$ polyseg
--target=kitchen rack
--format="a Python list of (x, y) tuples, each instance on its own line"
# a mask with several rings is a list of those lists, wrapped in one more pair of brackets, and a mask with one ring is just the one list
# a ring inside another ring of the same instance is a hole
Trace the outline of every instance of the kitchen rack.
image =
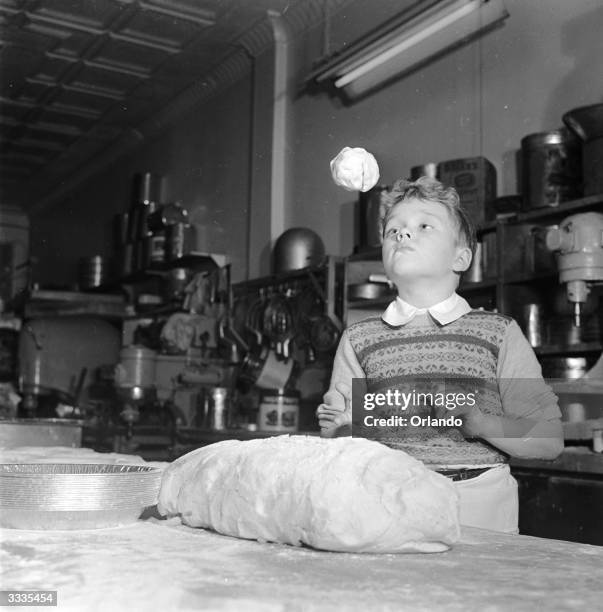
[(342, 331), (343, 296), (343, 257), (327, 256), (320, 265), (275, 274), (237, 283), (232, 285), (231, 310), (232, 320), (235, 330), (242, 336), (248, 335), (249, 330), (245, 328), (245, 321), (240, 318), (247, 317), (249, 309), (259, 300), (264, 299), (277, 295), (285, 295), (291, 290), (298, 294), (304, 292), (315, 297), (317, 302), (322, 302), (322, 311), (320, 315), (327, 318), (338, 332)]

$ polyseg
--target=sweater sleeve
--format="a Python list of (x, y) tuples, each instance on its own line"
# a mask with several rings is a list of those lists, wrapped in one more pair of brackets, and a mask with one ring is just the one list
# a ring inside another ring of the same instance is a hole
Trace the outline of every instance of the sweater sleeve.
[(344, 330), (338, 346), (334, 360), (331, 379), (328, 391), (324, 395), (323, 402), (331, 407), (340, 407), (343, 411), (345, 407), (344, 397), (335, 388), (338, 383), (344, 383), (352, 389), (352, 378), (365, 378), (365, 373), (358, 360), (355, 352), (350, 342), (347, 330)]
[(526, 418), (538, 421), (552, 421), (557, 420), (561, 417), (557, 397), (543, 379), (540, 365), (533, 350), (516, 322), (512, 321), (507, 329), (500, 349), (497, 370), (497, 376), (504, 414), (517, 418)]

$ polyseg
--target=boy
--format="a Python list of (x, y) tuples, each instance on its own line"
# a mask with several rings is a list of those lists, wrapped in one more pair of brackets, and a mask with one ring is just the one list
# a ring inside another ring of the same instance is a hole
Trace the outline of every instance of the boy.
[(483, 384), (484, 391), (473, 404), (467, 402), (452, 409), (432, 405), (427, 408), (434, 417), (460, 416), (461, 428), (444, 429), (437, 427), (417, 428), (415, 436), (410, 428), (391, 445), (402, 449), (452, 478), (459, 492), (461, 524), (512, 533), (517, 533), (518, 508), (517, 485), (506, 462), (507, 456), (553, 459), (563, 451), (563, 438), (557, 399), (543, 380), (539, 363), (519, 327), (511, 318), (494, 313), (474, 310), (456, 292), (461, 274), (470, 267), (476, 241), (474, 228), (460, 204), (457, 191), (425, 176), (414, 182), (398, 181), (384, 199), (381, 216), (383, 232), (382, 258), (387, 277), (397, 286), (398, 296), (379, 318), (371, 318), (355, 323), (344, 331), (335, 358), (330, 387), (317, 411), (322, 437), (350, 435), (352, 419), (351, 402), (351, 379), (366, 379), (368, 387), (381, 390), (421, 378), (436, 381), (440, 377), (455, 380), (472, 380)]

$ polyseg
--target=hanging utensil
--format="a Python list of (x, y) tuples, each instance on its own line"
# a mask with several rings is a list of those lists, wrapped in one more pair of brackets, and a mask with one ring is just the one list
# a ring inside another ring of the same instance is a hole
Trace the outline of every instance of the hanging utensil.
[(263, 312), (265, 305), (263, 290), (260, 290), (260, 295), (251, 305), (247, 313), (245, 326), (247, 330), (251, 332), (257, 346), (261, 346), (263, 343), (263, 334), (262, 332), (260, 314)]
[(289, 355), (289, 345), (291, 333), (293, 326), (293, 320), (286, 296), (280, 293), (276, 293), (269, 299), (263, 314), (263, 331), (270, 341), (277, 355), (287, 359)]

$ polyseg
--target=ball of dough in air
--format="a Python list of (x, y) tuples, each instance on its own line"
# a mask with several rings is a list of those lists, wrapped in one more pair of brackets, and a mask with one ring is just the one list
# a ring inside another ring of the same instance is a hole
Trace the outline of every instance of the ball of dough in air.
[(379, 168), (376, 160), (374, 156), (363, 148), (359, 147), (352, 148), (348, 147), (344, 147), (330, 163), (331, 172), (334, 182), (338, 185), (350, 191), (359, 191), (366, 192), (376, 185), (379, 179)]

